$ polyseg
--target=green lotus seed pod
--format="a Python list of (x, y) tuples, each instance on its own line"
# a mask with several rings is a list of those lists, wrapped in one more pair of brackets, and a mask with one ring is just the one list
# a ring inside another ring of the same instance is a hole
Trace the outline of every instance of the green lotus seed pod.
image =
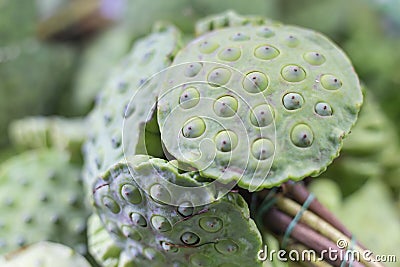
[[(314, 31), (297, 27), (262, 21), (255, 22), (247, 19), (247, 23), (231, 26), (227, 24), (222, 26), (200, 31), (201, 35), (189, 43), (177, 53), (170, 68), (166, 72), (157, 107), (157, 115), (162, 141), (166, 151), (174, 158), (198, 170), (202, 176), (219, 180), (224, 183), (238, 181), (239, 186), (252, 190), (276, 186), (289, 179), (299, 180), (307, 176), (314, 176), (325, 170), (340, 151), (343, 139), (349, 132), (356, 120), (363, 99), (358, 79), (350, 62), (346, 56), (338, 47), (325, 37)], [(200, 98), (199, 103), (187, 109), (175, 109), (179, 104), (182, 90), (178, 89), (188, 85), (195, 86)], [(192, 118), (201, 118), (204, 125), (194, 138), (188, 138), (188, 132), (182, 130)], [(224, 131), (232, 132), (238, 139), (233, 150), (232, 144), (222, 143), (224, 138), (217, 136)], [(182, 74), (187, 67), (196, 64), (202, 68), (196, 73), (195, 80)], [(232, 57), (230, 61), (220, 57), (227, 54), (227, 48), (233, 48), (241, 53), (239, 57)], [(213, 44), (213, 48), (205, 52), (198, 48), (204, 43)], [(230, 96), (232, 101), (224, 101), (227, 112), (221, 108), (220, 98)], [(210, 24), (210, 17), (198, 25)], [(220, 153), (227, 149), (231, 153)], [(244, 34), (245, 38), (235, 38)]]
[(51, 267), (55, 266), (64, 267), (76, 266), (77, 267), (90, 267), (91, 265), (87, 262), (85, 258), (67, 246), (61, 244), (50, 242), (46, 242), (42, 241), (34, 244), (27, 247), (22, 250), (17, 251), (9, 255), (10, 256), (6, 255), (4, 262), (1, 266), (6, 267), (21, 267), (30, 266)]
[(89, 137), (84, 147), (84, 180), (89, 192), (96, 177), (114, 163), (122, 159), (123, 155), (146, 154), (163, 157), (162, 148), (157, 121), (153, 116), (159, 88), (148, 78), (170, 65), (171, 59), (180, 43), (180, 32), (174, 27), (168, 25), (137, 41), (129, 53), (113, 71), (105, 83), (95, 107), (89, 116), (88, 122), (91, 126), (89, 130)]
[(64, 151), (42, 149), (25, 152), (11, 158), (0, 165), (0, 211), (1, 215), (0, 222), (0, 254), (10, 252), (23, 246), (44, 240), (48, 240), (65, 244), (77, 250), (81, 253), (86, 253), (86, 240), (85, 235), (88, 213), (83, 195), (84, 190), (80, 178), (80, 169), (69, 162), (69, 154)]
[[(250, 258), (246, 255), (255, 255), (261, 247), (261, 237), (254, 223), (250, 217), (247, 205), (243, 198), (237, 193), (229, 193), (216, 201), (213, 190), (208, 189), (197, 195), (190, 190), (206, 185), (195, 179), (198, 175), (190, 172), (180, 173), (176, 167), (170, 162), (142, 155), (137, 155), (111, 167), (103, 176), (109, 176), (99, 178), (94, 186), (94, 202), (96, 210), (105, 226), (109, 225), (113, 227), (106, 227), (110, 236), (123, 251), (118, 257), (120, 263), (123, 257), (136, 266), (143, 266), (147, 265), (158, 266), (185, 266), (200, 264), (206, 259), (208, 266), (218, 266), (224, 263), (237, 264), (245, 264), (253, 266), (262, 266), (254, 256)], [(133, 203), (121, 193), (121, 188), (128, 184), (138, 189), (142, 198), (141, 202)], [(157, 193), (167, 189), (172, 202), (180, 204), (175, 206), (155, 201), (151, 193), (155, 185)], [(117, 201), (120, 207), (119, 213), (115, 214), (101, 203), (106, 196)], [(105, 254), (109, 246), (106, 242), (104, 247), (98, 247), (100, 253), (99, 257), (107, 258)], [(198, 197), (210, 204), (196, 205)], [(163, 183), (167, 181), (183, 187), (174, 187)]]

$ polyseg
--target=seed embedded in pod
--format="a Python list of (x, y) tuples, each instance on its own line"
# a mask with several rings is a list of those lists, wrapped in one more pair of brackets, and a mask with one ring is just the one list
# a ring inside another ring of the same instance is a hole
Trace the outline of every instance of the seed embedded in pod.
[(289, 65), (282, 68), (281, 74), (284, 79), (289, 82), (299, 82), (305, 79), (306, 78), (306, 74), (303, 68), (297, 65)]
[(264, 91), (267, 87), (269, 82), (267, 77), (264, 73), (256, 71), (247, 74), (244, 78), (242, 82), (242, 85), (245, 90), (250, 93), (258, 93)]
[(318, 115), (323, 116), (331, 116), (332, 114), (332, 110), (330, 105), (324, 102), (318, 102), (315, 107), (315, 111)]
[(202, 64), (199, 62), (193, 62), (189, 64), (185, 67), (184, 74), (185, 76), (190, 78), (196, 76), (200, 71), (202, 67)]
[(209, 73), (207, 78), (210, 85), (214, 87), (219, 87), (225, 85), (229, 81), (231, 77), (231, 73), (228, 69), (224, 68), (215, 68)]
[(297, 46), (300, 42), (298, 38), (292, 35), (290, 35), (286, 37), (283, 42), (289, 47), (293, 48)]
[(274, 144), (268, 139), (264, 138), (260, 138), (260, 139), (255, 140), (253, 144), (252, 145), (252, 149), (251, 147), (252, 154), (256, 159), (260, 160), (264, 160), (271, 157), (274, 153)]
[(306, 52), (303, 56), (304, 60), (308, 62), (309, 64), (313, 65), (318, 66), (322, 64), (326, 61), (325, 57), (319, 52)]
[(209, 54), (215, 51), (219, 46), (219, 44), (213, 41), (205, 40), (206, 41), (202, 41), (199, 45), (199, 50), (200, 52), (205, 54)]
[(139, 241), (143, 238), (142, 237), (138, 231), (132, 228), (132, 226), (128, 225), (123, 225), (121, 229), (124, 236), (132, 240)]
[(216, 147), (219, 151), (224, 152), (228, 152), (232, 150), (237, 146), (238, 140), (237, 136), (233, 131), (227, 130), (225, 130), (218, 133), (215, 138)]
[(195, 138), (200, 136), (205, 132), (206, 128), (206, 126), (204, 120), (199, 117), (196, 117), (189, 119), (184, 125), (182, 129), (182, 133), (184, 137), (189, 138)]
[(283, 98), (283, 104), (287, 110), (295, 110), (301, 108), (304, 102), (304, 100), (302, 96), (300, 94), (296, 93), (287, 93)]
[(239, 32), (235, 33), (233, 36), (232, 35), (230, 39), (233, 41), (245, 41), (250, 39), (251, 38), (247, 35), (241, 32)]
[(253, 125), (257, 127), (264, 127), (270, 125), (273, 121), (273, 114), (270, 106), (266, 104), (263, 104), (256, 106), (250, 114), (250, 120)]
[(129, 184), (124, 184), (121, 188), (121, 196), (127, 201), (133, 204), (138, 204), (142, 201), (142, 197), (140, 192), (138, 188), (136, 186)]
[(155, 201), (162, 203), (168, 203), (171, 201), (171, 197), (170, 193), (165, 187), (160, 184), (155, 184), (150, 187), (150, 195), (153, 199)]
[(171, 224), (168, 220), (168, 219), (162, 216), (158, 215), (154, 215), (151, 219), (151, 223), (154, 228), (160, 232), (166, 232), (171, 230), (172, 229), (172, 225)]
[(187, 217), (192, 215), (194, 210), (194, 208), (192, 204), (190, 202), (186, 201), (187, 202), (184, 202), (180, 205), (178, 206), (177, 210), (180, 215), (184, 217)]
[(229, 47), (222, 50), (218, 53), (218, 57), (220, 60), (227, 61), (235, 61), (239, 59), (241, 55), (241, 49), (237, 47)]
[(173, 244), (169, 242), (165, 241), (161, 241), (161, 247), (162, 247), (164, 251), (171, 252), (177, 252), (178, 250), (178, 248)]
[(239, 248), (239, 247), (234, 241), (230, 240), (219, 240), (215, 245), (215, 249), (220, 253), (226, 255), (233, 254), (237, 252)]
[(112, 213), (116, 214), (120, 212), (120, 207), (115, 200), (110, 197), (106, 196), (105, 196), (102, 201), (103, 205), (107, 207)]
[(257, 47), (254, 52), (254, 56), (260, 59), (265, 60), (270, 60), (276, 58), (280, 53), (278, 49), (270, 45), (262, 45), (258, 47)]
[(190, 87), (186, 89), (182, 92), (182, 93), (179, 100), (180, 106), (185, 109), (188, 109), (193, 107), (197, 105), (200, 99), (200, 94), (198, 90), (194, 87)]
[(223, 224), (222, 220), (216, 217), (215, 217), (207, 216), (209, 217), (204, 217), (199, 220), (199, 224), (202, 229), (208, 232), (214, 233), (217, 232), (222, 229), (223, 225)]
[(186, 232), (182, 234), (181, 239), (184, 244), (191, 245), (197, 244), (200, 240), (199, 236), (194, 233), (190, 232)]
[(258, 30), (257, 28), (256, 35), (261, 37), (268, 38), (274, 36), (275, 34), (270, 28), (266, 27), (260, 27)]
[(321, 83), (324, 88), (330, 90), (335, 90), (339, 89), (342, 85), (342, 82), (338, 78), (333, 75), (327, 74), (323, 75), (322, 74), (320, 81), (321, 79)]
[(292, 129), (291, 134), (291, 140), (295, 146), (299, 147), (303, 147), (303, 148), (311, 146), (313, 142), (314, 136), (314, 135), (311, 129), (308, 125), (304, 124), (298, 124)]
[(223, 117), (229, 117), (234, 116), (237, 111), (238, 105), (238, 101), (232, 96), (222, 96), (215, 101), (214, 106), (214, 111), (218, 116)]
[(132, 212), (130, 215), (131, 220), (133, 224), (133, 225), (138, 226), (145, 227), (147, 226), (147, 222), (145, 218), (140, 214), (135, 212)]

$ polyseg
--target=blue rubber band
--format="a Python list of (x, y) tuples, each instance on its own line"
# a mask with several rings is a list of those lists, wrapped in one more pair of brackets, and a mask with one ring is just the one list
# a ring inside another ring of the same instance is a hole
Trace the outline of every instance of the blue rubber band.
[(349, 246), (347, 247), (346, 252), (344, 258), (341, 263), (340, 267), (345, 267), (347, 262), (348, 264), (349, 262), (349, 267), (351, 267), (353, 262), (353, 260), (349, 261), (350, 259), (347, 258), (348, 253), (347, 252), (352, 250), (355, 244), (356, 244), (356, 240), (354, 236), (355, 235), (353, 235), (350, 242)]
[(309, 195), (306, 200), (302, 206), (300, 210), (295, 216), (288, 226), (285, 232), (282, 242), (282, 247), (285, 248), (286, 248), (287, 243), (290, 236), (294, 228), (302, 216), (305, 210), (307, 210), (310, 204), (311, 204), (315, 197), (313, 194), (309, 194)]

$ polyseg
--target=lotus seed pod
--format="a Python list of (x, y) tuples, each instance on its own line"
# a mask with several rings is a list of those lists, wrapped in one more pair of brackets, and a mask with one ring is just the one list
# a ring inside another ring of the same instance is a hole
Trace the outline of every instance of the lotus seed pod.
[[(219, 180), (225, 184), (237, 180), (239, 185), (252, 191), (276, 186), (289, 179), (299, 180), (305, 177), (318, 175), (337, 157), (342, 145), (342, 140), (349, 132), (356, 120), (363, 99), (358, 79), (349, 60), (341, 50), (323, 35), (308, 29), (265, 22), (261, 25), (251, 22), (229, 27), (224, 27), (199, 32), (204, 33), (178, 52), (171, 66), (166, 73), (159, 99), (157, 109), (162, 142), (171, 157), (191, 166), (199, 171), (202, 176)], [(196, 99), (200, 98), (197, 104), (187, 108), (179, 108), (181, 92), (189, 86), (196, 88)], [(202, 66), (195, 75), (187, 76), (181, 74), (191, 65)], [(233, 142), (221, 144), (221, 132), (229, 132)], [(231, 36), (247, 35), (239, 41)], [(213, 48), (204, 49), (205, 43)], [(206, 20), (199, 24), (210, 23)]]
[(86, 124), (85, 120), (79, 118), (77, 119), (68, 119), (61, 117), (54, 116), (52, 117), (28, 117), (14, 121), (10, 124), (9, 133), (10, 138), (14, 145), (23, 149), (48, 148), (54, 148), (60, 150), (66, 150), (70, 152), (72, 161), (81, 163), (81, 148), (86, 136)]
[(73, 266), (78, 267), (89, 267), (91, 266), (84, 257), (71, 249), (67, 246), (57, 243), (43, 241), (30, 245), (22, 250), (17, 251), (5, 256), (4, 263), (0, 260), (1, 266), (6, 267), (24, 267), (29, 266), (52, 267), (56, 266), (63, 267), (69, 267)]
[(65, 152), (54, 150), (34, 150), (16, 156), (4, 162), (0, 167), (0, 211), (2, 215), (0, 219), (0, 254), (9, 252), (26, 245), (45, 240), (62, 243), (72, 247), (82, 253), (86, 253), (86, 220), (89, 213), (85, 206), (83, 195), (82, 181), (80, 179), (80, 169), (69, 162), (69, 155)]
[(167, 67), (171, 63), (170, 59), (174, 54), (180, 43), (180, 33), (174, 26), (163, 26), (152, 34), (137, 41), (130, 52), (111, 74), (102, 91), (94, 109), (90, 115), (89, 122), (91, 126), (89, 138), (84, 147), (85, 164), (84, 169), (84, 177), (87, 188), (91, 190), (95, 178), (113, 164), (123, 158), (123, 154), (150, 154), (159, 157), (163, 156), (162, 146), (156, 119), (152, 119), (159, 88), (148, 78)]
[[(222, 264), (242, 264), (254, 266), (262, 265), (254, 256), (250, 258), (245, 255), (255, 255), (261, 247), (261, 237), (254, 223), (250, 217), (247, 205), (243, 198), (237, 193), (230, 193), (216, 201), (200, 206), (195, 205), (196, 201), (196, 196), (190, 192), (190, 188), (195, 188), (202, 185), (195, 174), (189, 172), (179, 173), (177, 168), (170, 162), (142, 155), (137, 155), (125, 161), (115, 164), (94, 184), (94, 204), (104, 226), (114, 225), (116, 229), (107, 232), (124, 251), (124, 257), (131, 260), (135, 266), (202, 266), (202, 262), (206, 260), (208, 266), (218, 266)], [(130, 188), (136, 187), (135, 192), (140, 191), (141, 201), (133, 203), (121, 193), (128, 184)], [(120, 210), (117, 214), (105, 205), (103, 201), (105, 197), (112, 199), (119, 204)], [(211, 190), (199, 197), (215, 200), (214, 192)], [(171, 200), (175, 199), (174, 203), (180, 203), (177, 207), (163, 202), (165, 194)], [(164, 181), (169, 181), (175, 185), (186, 186), (176, 188), (167, 186)]]

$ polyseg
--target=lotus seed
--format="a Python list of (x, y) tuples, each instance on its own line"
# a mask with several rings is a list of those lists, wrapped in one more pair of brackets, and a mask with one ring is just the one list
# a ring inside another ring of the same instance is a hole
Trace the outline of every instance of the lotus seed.
[(294, 145), (298, 146), (299, 147), (307, 147), (311, 146), (314, 137), (313, 133), (311, 129), (308, 125), (304, 124), (297, 124), (292, 130), (291, 135), (291, 139)]
[(270, 28), (266, 27), (262, 27), (257, 30), (256, 35), (259, 35), (257, 36), (268, 38), (274, 36), (275, 34)]
[(140, 192), (138, 188), (137, 187), (130, 184), (126, 184), (122, 186), (121, 191), (121, 196), (127, 201), (133, 204), (138, 204), (142, 201), (142, 197)]
[(235, 34), (231, 37), (232, 42), (233, 41), (245, 41), (250, 39), (250, 37), (243, 33), (239, 32)]
[(247, 92), (252, 93), (258, 93), (263, 91), (267, 88), (268, 84), (268, 80), (267, 76), (263, 73), (262, 72), (254, 71), (255, 72), (248, 73), (244, 78), (242, 83), (243, 87)]
[(190, 258), (190, 262), (193, 266), (202, 267), (212, 266), (213, 261), (212, 260), (211, 258), (203, 254), (192, 254)]
[(237, 145), (238, 139), (237, 140), (237, 135), (233, 132), (229, 130), (225, 130), (218, 133), (215, 138), (216, 147), (219, 151), (224, 152), (228, 152), (234, 149)]
[(219, 44), (215, 42), (209, 41), (204, 41), (199, 44), (199, 51), (202, 53), (209, 54), (215, 51), (219, 46)]
[(122, 228), (122, 232), (124, 235), (126, 237), (132, 240), (139, 241), (142, 239), (142, 238), (138, 231), (134, 230), (131, 226), (127, 225), (123, 225)]
[(226, 255), (233, 254), (237, 252), (239, 248), (237, 244), (231, 240), (219, 240), (215, 245), (215, 249), (220, 253)]
[(235, 97), (229, 96), (223, 96), (216, 100), (214, 104), (214, 110), (217, 115), (221, 117), (229, 117), (234, 116), (236, 112), (238, 107), (238, 102)]
[(263, 104), (256, 106), (250, 114), (250, 120), (253, 125), (257, 127), (264, 127), (270, 125), (273, 121), (273, 114), (270, 106), (266, 104)]
[(204, 217), (199, 220), (199, 224), (202, 229), (208, 232), (214, 233), (217, 232), (222, 229), (223, 225), (223, 224), (222, 220), (216, 217)]
[(289, 82), (299, 82), (305, 79), (306, 78), (306, 74), (304, 70), (304, 69), (299, 66), (295, 65), (290, 65), (286, 66), (282, 69), (281, 74), (284, 79)]
[(299, 42), (298, 38), (294, 37), (296, 36), (290, 35), (284, 40), (284, 42), (287, 46), (292, 48), (296, 47), (299, 43)]
[(323, 64), (326, 60), (324, 56), (321, 53), (317, 52), (308, 52), (304, 54), (303, 57), (309, 64), (317, 66)]
[(103, 198), (103, 205), (107, 207), (112, 213), (116, 214), (120, 212), (120, 208), (116, 201), (113, 199), (107, 196)]
[(265, 60), (270, 60), (276, 58), (280, 53), (278, 49), (270, 45), (263, 45), (258, 47), (257, 47), (254, 52), (254, 56), (260, 59)]
[(182, 133), (184, 137), (189, 138), (195, 138), (200, 136), (205, 132), (206, 128), (206, 126), (203, 120), (204, 119), (198, 118), (200, 117), (196, 117), (188, 120), (184, 125), (182, 129)]
[(191, 108), (197, 105), (200, 99), (200, 94), (198, 90), (194, 87), (189, 87), (183, 91), (180, 97), (179, 103), (182, 108), (187, 109)]
[(328, 74), (321, 76), (321, 83), (324, 88), (330, 90), (334, 90), (338, 89), (342, 86), (342, 82), (336, 77), (332, 75)]
[(191, 245), (197, 244), (200, 240), (199, 236), (198, 236), (194, 233), (190, 232), (186, 232), (182, 234), (181, 239), (184, 244)]
[(252, 154), (256, 159), (260, 160), (264, 160), (271, 157), (273, 155), (274, 151), (274, 145), (269, 139), (261, 138), (262, 139), (258, 139), (253, 143), (252, 148)]
[(229, 47), (224, 49), (219, 52), (218, 57), (220, 60), (227, 61), (235, 61), (239, 59), (241, 55), (241, 51), (240, 48), (236, 47)]
[(200, 71), (202, 67), (202, 64), (198, 62), (192, 62), (194, 63), (190, 63), (185, 69), (184, 74), (186, 77), (193, 77), (197, 75)]
[(158, 215), (154, 215), (151, 219), (151, 223), (154, 228), (160, 232), (166, 232), (171, 230), (172, 229), (172, 225), (171, 224), (168, 220), (168, 219), (162, 216)]
[(140, 214), (135, 212), (132, 212), (130, 215), (131, 220), (133, 224), (133, 225), (137, 226), (146, 227), (147, 225), (146, 219)]
[(177, 210), (180, 215), (184, 217), (192, 216), (194, 209), (193, 205), (189, 202), (183, 202), (178, 208)]
[(178, 250), (178, 248), (172, 244), (168, 242), (164, 241), (162, 241), (161, 244), (162, 247), (165, 251), (170, 252), (177, 252)]
[(211, 86), (215, 87), (219, 87), (226, 84), (230, 80), (231, 74), (231, 73), (228, 69), (222, 68), (216, 68), (209, 73), (208, 77), (208, 81)]
[(315, 107), (315, 112), (320, 115), (323, 116), (328, 116), (332, 115), (332, 110), (330, 105), (326, 103), (322, 102), (318, 103), (317, 103)]
[(300, 94), (296, 93), (287, 93), (283, 98), (283, 104), (287, 110), (295, 110), (301, 108), (304, 102), (304, 100), (302, 96)]

